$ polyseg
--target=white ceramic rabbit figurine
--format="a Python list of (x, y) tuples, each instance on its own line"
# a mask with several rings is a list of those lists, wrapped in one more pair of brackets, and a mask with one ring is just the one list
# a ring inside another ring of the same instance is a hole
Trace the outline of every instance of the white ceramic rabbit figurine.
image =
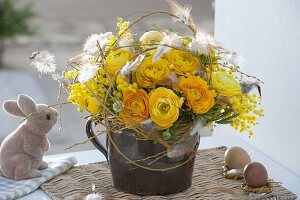
[(15, 116), (26, 117), (25, 121), (19, 125), (19, 127), (5, 138), (2, 143), (0, 149), (0, 171), (2, 175), (8, 178), (18, 180), (33, 178), (41, 176), (41, 169), (47, 168), (48, 164), (42, 160), (44, 152), (49, 151), (49, 142), (46, 135), (56, 123), (58, 116), (58, 111), (43, 104), (36, 104), (32, 98), (26, 95), (19, 95), (17, 101), (13, 100), (5, 101), (3, 104), (3, 109), (8, 113)]

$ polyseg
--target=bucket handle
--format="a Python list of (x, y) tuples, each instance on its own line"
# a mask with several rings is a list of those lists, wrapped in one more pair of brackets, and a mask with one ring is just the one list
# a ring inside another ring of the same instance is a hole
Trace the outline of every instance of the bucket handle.
[(86, 134), (87, 136), (91, 141), (96, 148), (105, 156), (107, 161), (108, 161), (108, 153), (107, 149), (103, 146), (97, 137), (93, 129), (94, 122), (93, 124), (93, 122), (90, 118), (87, 122), (86, 127)]

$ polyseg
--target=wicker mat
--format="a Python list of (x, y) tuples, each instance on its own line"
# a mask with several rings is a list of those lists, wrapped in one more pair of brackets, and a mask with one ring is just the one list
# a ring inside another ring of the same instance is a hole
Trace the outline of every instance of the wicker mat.
[(289, 191), (278, 183), (273, 182), (273, 192), (268, 194), (262, 194), (258, 195), (253, 193), (249, 194), (245, 193), (241, 188), (242, 180), (231, 180), (223, 178), (222, 173), (223, 158), (226, 147), (219, 147), (211, 149), (201, 150), (196, 159), (193, 177), (193, 184), (189, 189), (181, 193), (164, 196), (138, 196), (121, 192), (113, 188), (110, 171), (106, 162), (74, 167), (64, 174), (57, 177), (42, 185), (41, 188), (54, 200), (68, 199), (72, 200), (83, 199), (86, 195), (92, 191), (92, 185), (95, 185), (95, 191), (102, 194), (108, 198), (105, 199), (119, 199), (146, 200), (173, 199), (181, 200), (204, 199), (218, 199), (222, 200), (227, 199), (297, 199), (296, 195)]

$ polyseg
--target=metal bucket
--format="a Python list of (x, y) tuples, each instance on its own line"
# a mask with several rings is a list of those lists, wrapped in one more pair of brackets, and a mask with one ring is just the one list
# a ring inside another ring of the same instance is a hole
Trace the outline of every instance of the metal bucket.
[[(113, 132), (109, 133), (112, 141), (125, 156), (136, 163), (137, 165), (131, 163), (122, 156), (114, 146), (111, 141), (107, 139), (108, 145), (107, 143), (108, 150), (99, 142), (93, 130), (93, 124), (91, 120), (88, 120), (86, 127), (86, 131), (87, 135), (98, 150), (104, 154), (109, 163), (114, 187), (119, 190), (124, 192), (141, 195), (165, 195), (180, 192), (185, 190), (191, 186), (195, 157), (195, 153), (189, 152), (172, 158), (172, 155), (164, 156), (156, 161), (149, 165), (150, 162), (156, 160), (152, 158), (144, 159), (156, 155), (161, 154), (167, 150), (160, 144), (149, 140), (137, 140), (134, 131), (129, 129), (124, 129), (120, 132), (116, 133)], [(199, 138), (198, 134), (196, 134), (184, 141), (178, 146), (177, 150), (181, 151), (181, 148), (190, 148), (193, 150), (197, 150), (199, 143)]]

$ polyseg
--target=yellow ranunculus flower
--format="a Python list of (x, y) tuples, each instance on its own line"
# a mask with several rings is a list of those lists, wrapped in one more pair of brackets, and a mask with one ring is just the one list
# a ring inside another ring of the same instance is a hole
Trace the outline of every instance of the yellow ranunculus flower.
[(225, 72), (224, 72), (218, 71), (220, 72), (212, 72), (212, 78), (211, 76), (212, 82), (211, 81), (213, 88), (217, 90), (217, 92), (224, 96), (231, 97), (237, 95), (242, 94), (241, 87), (238, 81), (231, 75)]
[(174, 49), (165, 55), (165, 56), (168, 61), (172, 64), (174, 68), (173, 69), (177, 74), (182, 75), (186, 75), (187, 73), (192, 74), (194, 74), (197, 70), (200, 65), (200, 62), (198, 58), (191, 54), (187, 52), (180, 50), (176, 50)]
[(171, 127), (176, 120), (178, 119), (179, 113), (179, 108), (182, 106), (183, 100), (179, 97), (170, 89), (165, 88), (163, 87), (159, 87), (159, 88), (152, 90), (150, 94), (149, 100), (149, 104), (150, 116), (153, 122), (155, 123), (163, 129)]
[(85, 102), (86, 110), (90, 112), (90, 113), (94, 115), (98, 114), (102, 112), (102, 108), (100, 103), (98, 99), (97, 98), (92, 96), (88, 96), (85, 100)]
[(179, 87), (184, 93), (186, 97), (189, 106), (193, 111), (195, 113), (199, 114), (203, 114), (209, 111), (210, 108), (214, 106), (215, 102), (214, 98), (216, 94), (215, 90), (209, 90), (208, 86), (206, 81), (205, 81), (199, 77), (194, 76), (190, 76), (187, 78), (181, 77), (179, 83)]
[(123, 104), (125, 105), (121, 113), (120, 111), (120, 117), (124, 120), (127, 125), (129, 125), (135, 122), (141, 122), (146, 120), (149, 116), (149, 98), (147, 94), (144, 90), (140, 89), (135, 91), (137, 92), (128, 91), (124, 93)]
[(152, 63), (152, 56), (150, 56), (145, 58), (139, 66), (136, 71), (136, 79), (137, 83), (140, 87), (147, 88), (154, 88), (157, 83), (163, 83), (167, 78), (170, 73), (169, 64), (165, 59), (160, 59), (156, 62)]
[(129, 61), (132, 56), (132, 54), (131, 52), (126, 50), (121, 49), (119, 50), (113, 51), (110, 53), (108, 55), (105, 61), (105, 65), (107, 72), (111, 75), (115, 75), (117, 71), (121, 69), (126, 63), (128, 61)]
[(160, 43), (160, 42), (164, 36), (165, 35), (161, 32), (157, 31), (149, 31), (147, 32), (146, 32), (141, 36), (140, 41), (143, 46), (141, 47), (146, 48), (150, 48), (154, 46), (151, 45), (147, 45), (150, 44), (156, 44)]

